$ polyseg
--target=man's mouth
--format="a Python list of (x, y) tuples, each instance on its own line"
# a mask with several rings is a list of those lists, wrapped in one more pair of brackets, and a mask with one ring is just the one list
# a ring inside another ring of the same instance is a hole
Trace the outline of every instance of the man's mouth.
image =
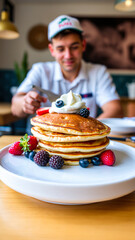
[(67, 60), (63, 62), (65, 65), (71, 65), (75, 62), (72, 60)]

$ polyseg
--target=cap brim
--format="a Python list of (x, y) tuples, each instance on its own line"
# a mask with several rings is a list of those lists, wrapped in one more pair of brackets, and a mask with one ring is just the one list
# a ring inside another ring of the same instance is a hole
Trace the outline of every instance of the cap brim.
[(82, 33), (84, 31), (79, 29), (73, 28), (69, 28), (71, 27), (67, 28), (57, 31), (55, 34), (48, 38), (48, 40), (50, 40), (56, 36), (58, 34), (63, 31), (68, 30), (76, 30), (74, 31)]

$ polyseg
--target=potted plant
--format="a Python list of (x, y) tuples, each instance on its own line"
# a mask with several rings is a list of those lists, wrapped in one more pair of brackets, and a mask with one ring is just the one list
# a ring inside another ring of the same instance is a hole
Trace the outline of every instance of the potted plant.
[[(19, 86), (25, 78), (28, 72), (28, 56), (27, 52), (24, 52), (22, 60), (20, 67), (18, 62), (15, 62), (14, 65), (14, 70), (17, 78), (18, 84)], [(12, 85), (11, 90), (12, 95), (13, 95), (15, 94), (17, 90), (17, 86), (13, 86)]]
[(21, 66), (19, 66), (19, 65), (16, 61), (14, 64), (14, 68), (17, 78), (19, 84), (21, 84), (25, 77), (26, 77), (28, 70), (28, 56), (27, 52), (24, 52), (23, 58), (21, 64)]

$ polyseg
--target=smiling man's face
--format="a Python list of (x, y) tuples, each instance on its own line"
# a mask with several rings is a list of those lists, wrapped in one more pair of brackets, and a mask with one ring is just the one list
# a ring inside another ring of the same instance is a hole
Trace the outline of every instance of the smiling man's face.
[(52, 40), (52, 43), (49, 44), (49, 47), (51, 54), (61, 66), (61, 70), (64, 76), (66, 76), (66, 73), (74, 73), (72, 74), (78, 73), (81, 65), (81, 61), (83, 52), (85, 49), (85, 41), (80, 38), (78, 34), (72, 33), (67, 35), (62, 37), (63, 38), (57, 37)]

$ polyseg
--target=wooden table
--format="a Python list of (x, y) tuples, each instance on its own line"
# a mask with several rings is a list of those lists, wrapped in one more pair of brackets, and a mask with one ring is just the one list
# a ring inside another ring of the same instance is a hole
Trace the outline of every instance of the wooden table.
[(0, 103), (0, 126), (3, 126), (17, 121), (21, 118), (19, 118), (15, 116), (11, 113), (11, 104), (9, 103)]
[[(3, 240), (64, 240), (87, 240), (91, 239), (96, 240), (135, 240), (135, 192), (123, 197), (109, 201), (79, 206), (80, 205), (71, 206), (57, 205), (40, 201), (26, 196), (14, 191), (1, 182), (0, 183), (0, 239)], [(0, 148), (20, 139), (19, 136), (4, 136), (0, 138)]]

